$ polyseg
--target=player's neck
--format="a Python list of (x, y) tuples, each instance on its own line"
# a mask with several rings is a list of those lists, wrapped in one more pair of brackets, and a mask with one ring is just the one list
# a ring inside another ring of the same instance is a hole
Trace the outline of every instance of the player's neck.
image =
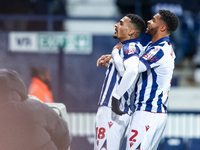
[(165, 37), (168, 37), (170, 35), (166, 34), (157, 34), (153, 36), (151, 42), (152, 40), (152, 44), (161, 39)]
[(121, 43), (122, 42), (129, 40), (134, 39), (135, 39), (137, 38), (133, 35), (134, 36), (127, 36), (121, 39), (119, 39)]

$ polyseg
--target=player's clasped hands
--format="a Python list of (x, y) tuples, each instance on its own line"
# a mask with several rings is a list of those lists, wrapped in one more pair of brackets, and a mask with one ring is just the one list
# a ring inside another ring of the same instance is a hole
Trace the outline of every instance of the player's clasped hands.
[[(98, 59), (96, 64), (98, 68), (99, 64), (100, 65), (104, 67), (107, 67), (111, 58), (112, 58), (112, 55), (110, 54), (106, 54), (108, 55), (103, 55)], [(122, 47), (124, 45), (120, 42), (116, 44), (113, 48), (113, 51), (115, 49), (119, 49), (119, 51)]]
[(107, 55), (102, 55), (97, 61), (97, 65), (96, 63), (97, 67), (100, 65), (104, 67), (108, 67), (106, 66), (108, 65), (110, 60), (112, 57), (113, 56), (109, 54)]

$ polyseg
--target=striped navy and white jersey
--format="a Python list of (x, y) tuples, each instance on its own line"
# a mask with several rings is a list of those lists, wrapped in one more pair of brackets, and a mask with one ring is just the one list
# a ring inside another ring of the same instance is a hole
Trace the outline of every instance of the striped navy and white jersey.
[[(111, 107), (111, 103), (113, 94), (116, 90), (116, 89), (120, 90), (118, 88), (122, 78), (116, 68), (114, 63), (113, 59), (112, 59), (107, 67), (107, 69), (104, 81), (102, 88), (98, 105), (102, 105), (106, 106)], [(129, 40), (122, 42), (123, 46), (119, 51), (119, 54), (123, 61), (125, 61), (133, 56), (135, 56), (139, 58), (140, 55), (141, 57), (141, 52), (143, 52), (143, 47), (140, 43), (140, 40), (138, 39), (131, 39), (133, 40)], [(121, 97), (119, 101), (120, 101), (120, 110), (125, 112), (126, 113), (131, 114), (130, 105), (130, 98), (134, 88), (131, 91), (130, 89), (126, 91), (125, 92)], [(138, 60), (139, 62), (139, 59)]]
[(134, 100), (135, 100), (136, 111), (145, 111), (161, 113), (167, 112), (168, 94), (170, 89), (172, 76), (174, 67), (174, 63), (175, 55), (169, 39), (169, 37), (165, 37), (152, 44), (151, 42), (145, 47), (145, 51), (143, 55), (140, 59), (139, 70), (140, 73), (138, 81), (136, 85), (135, 94)]

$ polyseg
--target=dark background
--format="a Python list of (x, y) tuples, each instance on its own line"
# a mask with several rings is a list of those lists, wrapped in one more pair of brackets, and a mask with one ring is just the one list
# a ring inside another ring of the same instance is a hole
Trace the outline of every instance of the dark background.
[[(32, 16), (26, 20), (8, 19), (10, 18), (0, 19), (0, 68), (7, 68), (16, 70), (22, 77), (27, 87), (28, 87), (31, 81), (30, 74), (30, 67), (42, 65), (48, 68), (52, 76), (52, 89), (55, 102), (60, 102), (65, 104), (68, 112), (96, 112), (97, 106), (102, 84), (104, 79), (106, 68), (101, 67), (96, 67), (96, 61), (101, 55), (110, 53), (113, 47), (118, 41), (118, 40), (112, 38), (113, 35), (92, 35), (93, 42), (92, 53), (88, 55), (63, 54), (62, 59), (59, 54), (41, 53), (13, 53), (8, 51), (8, 33), (11, 31), (49, 31), (49, 30), (46, 20), (30, 20), (31, 17), (44, 15), (44, 19), (50, 16), (68, 16), (67, 11), (64, 9), (67, 4), (65, 0), (0, 0), (0, 17), (7, 15), (11, 15), (14, 17), (21, 15), (29, 15)], [(185, 58), (189, 58), (189, 62), (197, 51), (198, 39), (200, 24), (199, 14), (200, 0), (191, 0), (189, 1), (179, 0), (116, 0), (116, 4), (121, 15), (113, 17), (118, 19), (125, 14), (130, 13), (135, 13), (143, 17), (145, 21), (149, 20), (154, 14), (153, 9), (156, 4), (160, 3), (173, 4), (175, 5), (180, 4), (184, 12), (190, 12), (191, 15), (183, 14), (179, 16), (180, 22), (179, 30), (174, 34), (171, 35), (171, 42), (175, 45), (176, 61), (176, 67), (182, 67), (182, 62)], [(61, 25), (63, 20), (58, 20), (53, 23), (52, 31), (64, 31)], [(144, 34), (141, 37), (144, 45), (151, 39)], [(191, 29), (188, 23), (188, 18), (193, 21), (194, 25)], [(198, 64), (190, 66), (195, 68)], [(176, 82), (177, 86), (178, 79), (174, 78)]]

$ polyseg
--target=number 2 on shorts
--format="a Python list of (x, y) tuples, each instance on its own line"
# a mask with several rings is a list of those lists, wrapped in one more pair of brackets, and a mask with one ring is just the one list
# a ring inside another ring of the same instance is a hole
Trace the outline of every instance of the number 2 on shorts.
[(138, 135), (138, 131), (136, 130), (131, 130), (132, 133), (133, 131), (133, 136), (130, 137), (129, 141), (136, 142), (136, 139), (133, 139)]

